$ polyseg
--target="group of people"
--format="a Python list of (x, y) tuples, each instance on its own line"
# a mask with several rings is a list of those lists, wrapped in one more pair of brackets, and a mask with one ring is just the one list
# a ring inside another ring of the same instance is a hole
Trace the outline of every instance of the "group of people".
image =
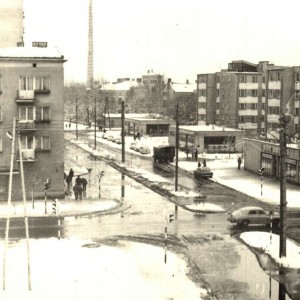
[(73, 183), (74, 172), (72, 168), (71, 168), (68, 175), (64, 174), (64, 178), (66, 182), (67, 187), (66, 189), (66, 193), (67, 195), (71, 195), (73, 190), (75, 196), (75, 200), (82, 200), (83, 197), (86, 192), (87, 181), (85, 178), (81, 178), (80, 175), (77, 176), (75, 180), (75, 184), (73, 188), (72, 189)]
[(187, 160), (188, 158), (189, 153), (191, 153), (192, 157), (192, 160), (194, 160), (198, 161), (198, 151), (197, 147), (196, 149), (193, 149), (191, 150), (187, 148), (186, 152), (187, 156)]
[(202, 165), (200, 161), (198, 163), (198, 167), (202, 167), (200, 166), (206, 167), (206, 160), (204, 159), (202, 163)]

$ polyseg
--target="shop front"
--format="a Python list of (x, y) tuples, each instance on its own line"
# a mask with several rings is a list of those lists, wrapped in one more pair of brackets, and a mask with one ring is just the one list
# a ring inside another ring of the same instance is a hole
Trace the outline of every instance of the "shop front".
[[(257, 140), (245, 139), (244, 144), (244, 159), (245, 157), (244, 166), (245, 170), (248, 170), (257, 173), (260, 168), (264, 168), (264, 175), (271, 178), (280, 179), (280, 170), (281, 166), (280, 159), (280, 149), (279, 144), (271, 143), (263, 141)], [(287, 147), (286, 170), (286, 178), (287, 182), (295, 184), (300, 184), (300, 148), (295, 145), (290, 145)]]

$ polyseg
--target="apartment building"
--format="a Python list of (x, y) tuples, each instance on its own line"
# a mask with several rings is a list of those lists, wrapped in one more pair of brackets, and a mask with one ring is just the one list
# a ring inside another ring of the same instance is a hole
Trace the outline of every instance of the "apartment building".
[(267, 61), (262, 61), (257, 64), (253, 64), (245, 61), (234, 61), (228, 64), (228, 68), (212, 74), (197, 74), (198, 119), (198, 124), (213, 124), (245, 130), (247, 136), (267, 136), (267, 133), (278, 128), (278, 120), (279, 114), (285, 112), (285, 108), (288, 103), (294, 116), (293, 120), (292, 129), (293, 133), (298, 133), (299, 129), (299, 102), (297, 98), (300, 98), (299, 90), (300, 86), (299, 80), (300, 78), (299, 67), (293, 67), (275, 66)]
[[(12, 143), (5, 133), (13, 130), (13, 118), (18, 118), (18, 125), (21, 143), (26, 192), (27, 198), (31, 197), (31, 191), (34, 187), (36, 197), (44, 197), (44, 183), (48, 177), (53, 182), (47, 194), (54, 197), (64, 197), (64, 104), (63, 99), (64, 77), (63, 65), (65, 61), (56, 49), (34, 47), (28, 48), (18, 47), (16, 48), (4, 48), (0, 49), (0, 137), (0, 200), (7, 200), (9, 180), (10, 160), (12, 149)], [(22, 200), (22, 194), (20, 172), (20, 158), (17, 144), (14, 160), (13, 192), (12, 200)]]

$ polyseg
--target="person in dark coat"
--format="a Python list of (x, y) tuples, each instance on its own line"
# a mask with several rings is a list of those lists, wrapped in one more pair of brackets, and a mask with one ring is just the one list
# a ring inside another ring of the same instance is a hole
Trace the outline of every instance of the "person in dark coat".
[(203, 162), (203, 166), (206, 167), (206, 160), (204, 158)]
[(238, 157), (238, 161), (237, 159), (238, 164), (238, 168), (239, 170), (242, 162), (241, 157)]
[(83, 191), (86, 191), (86, 187), (88, 182), (87, 181), (85, 178), (82, 178), (81, 180)]
[(199, 160), (198, 164), (198, 168), (202, 167), (201, 166), (201, 162)]
[(198, 149), (195, 149), (195, 159), (197, 162), (198, 158)]
[(74, 193), (75, 197), (75, 200), (78, 200), (79, 192), (79, 187), (76, 183), (73, 188)]
[(79, 175), (78, 175), (75, 181), (75, 185), (76, 184), (80, 186), (82, 185), (82, 180)]

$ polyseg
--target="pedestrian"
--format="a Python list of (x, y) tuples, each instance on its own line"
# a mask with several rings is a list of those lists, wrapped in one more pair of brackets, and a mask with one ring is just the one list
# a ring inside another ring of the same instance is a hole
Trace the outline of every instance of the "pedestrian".
[(75, 184), (79, 185), (80, 187), (82, 183), (82, 180), (79, 175), (78, 175), (75, 181)]
[(79, 200), (82, 200), (83, 189), (81, 185), (78, 185), (78, 196)]
[(71, 178), (71, 182), (74, 176), (74, 172), (72, 168), (71, 168), (69, 172), (69, 177)]
[(198, 149), (196, 147), (195, 152), (195, 159), (197, 162), (198, 158)]
[(203, 162), (203, 166), (206, 167), (206, 160), (204, 158)]
[(69, 123), (69, 130), (71, 126), (71, 123)]
[(137, 132), (136, 139), (137, 137), (140, 141), (140, 132)]
[(65, 126), (66, 128), (66, 130), (68, 126), (66, 122)]
[(192, 160), (194, 160), (195, 154), (195, 150), (193, 148), (191, 151), (192, 156)]
[(187, 147), (186, 150), (187, 159), (188, 161), (189, 150)]
[(86, 187), (88, 182), (87, 181), (85, 178), (82, 178), (81, 180), (83, 191), (86, 191)]
[(74, 193), (75, 197), (75, 200), (78, 200), (79, 192), (79, 187), (76, 183), (73, 188)]
[(70, 176), (68, 175), (66, 176), (67, 190), (67, 194), (71, 194), (72, 193), (71, 189), (72, 185), (72, 180)]
[(241, 157), (238, 157), (238, 161), (237, 159), (238, 164), (238, 168), (239, 170), (242, 162)]
[(198, 168), (202, 167), (201, 166), (201, 162), (199, 160), (198, 164)]

